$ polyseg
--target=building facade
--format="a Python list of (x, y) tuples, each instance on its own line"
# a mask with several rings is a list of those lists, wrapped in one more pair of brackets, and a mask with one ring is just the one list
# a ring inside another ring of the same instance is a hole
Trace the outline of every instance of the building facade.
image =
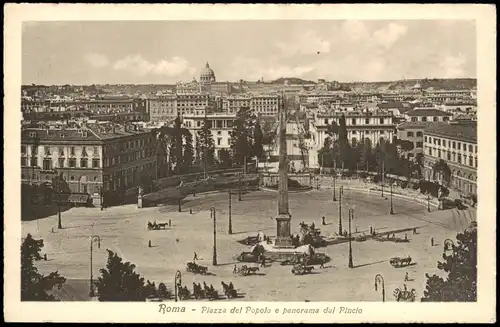
[(442, 160), (446, 163), (450, 170), (450, 186), (466, 194), (471, 193), (477, 193), (477, 176), (478, 160), (477, 153), (478, 149), (477, 140), (477, 125), (473, 122), (467, 122), (463, 123), (455, 122), (451, 122), (448, 124), (441, 124), (429, 127), (424, 130), (424, 175), (426, 179), (430, 180), (434, 179), (443, 182), (445, 176), (440, 172), (434, 173), (433, 167), (437, 161)]
[(445, 122), (451, 120), (452, 114), (450, 113), (433, 108), (414, 108), (416, 109), (406, 112), (404, 115), (407, 121), (416, 122)]
[(161, 95), (153, 97), (149, 99), (149, 120), (153, 122), (167, 122), (173, 120), (177, 117), (177, 98), (175, 94), (170, 94), (168, 95)]
[(309, 129), (311, 133), (312, 142), (320, 149), (324, 145), (324, 141), (328, 136), (326, 127), (334, 121), (338, 126), (342, 115), (345, 117), (348, 141), (354, 145), (367, 139), (371, 141), (372, 146), (375, 146), (381, 138), (391, 141), (395, 135), (396, 126), (393, 120), (393, 116), (391, 113), (382, 111), (374, 112), (368, 112), (355, 111), (351, 112), (317, 113), (309, 123)]
[(60, 176), (67, 186), (65, 192), (88, 194), (98, 201), (101, 189), (104, 193), (108, 191), (124, 192), (138, 186), (142, 180), (155, 178), (156, 166), (156, 158), (154, 142), (151, 133), (113, 124), (90, 124), (86, 126), (54, 128), (27, 128), (22, 130), (21, 139), (21, 179), (23, 183), (51, 185), (56, 177)]
[(233, 123), (236, 118), (236, 114), (214, 113), (213, 114), (203, 115), (187, 115), (183, 116), (183, 126), (190, 131), (193, 136), (193, 144), (196, 144), (198, 136), (198, 131), (202, 129), (206, 117), (208, 121), (214, 142), (215, 148), (215, 156), (219, 157), (221, 150), (230, 150), (231, 146), (231, 132), (233, 127)]

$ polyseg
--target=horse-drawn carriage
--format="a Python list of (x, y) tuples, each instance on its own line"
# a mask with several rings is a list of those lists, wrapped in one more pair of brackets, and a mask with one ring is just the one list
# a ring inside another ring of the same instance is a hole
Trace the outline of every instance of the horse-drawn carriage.
[(311, 273), (314, 268), (314, 266), (308, 266), (304, 264), (297, 264), (291, 270), (294, 275), (302, 275)]
[(395, 257), (391, 258), (389, 262), (393, 267), (398, 268), (407, 266), (411, 264), (412, 258), (409, 256), (405, 258)]
[(364, 234), (360, 235), (359, 235), (355, 237), (355, 241), (358, 242), (363, 242), (367, 240), (367, 236)]
[(148, 222), (147, 227), (148, 230), (155, 230), (166, 229), (168, 226), (168, 222), (163, 223), (159, 223), (153, 222), (154, 223)]
[(239, 269), (235, 270), (235, 273), (237, 273), (241, 275), (242, 276), (247, 276), (253, 274), (255, 274), (258, 270), (259, 272), (259, 267), (255, 267), (244, 265)]
[(208, 268), (197, 264), (194, 262), (188, 262), (186, 266), (186, 271), (191, 272), (197, 274), (207, 275), (208, 271)]
[(203, 287), (199, 284), (193, 283), (193, 295), (196, 300), (200, 299), (204, 299), (215, 300), (219, 298), (219, 296), (218, 292), (214, 289), (212, 285), (208, 286), (204, 283)]
[(231, 281), (229, 285), (221, 281), (221, 284), (223, 288), (224, 293), (227, 298), (227, 299), (236, 298), (238, 294), (237, 295), (237, 291), (234, 288), (233, 283), (232, 285)]

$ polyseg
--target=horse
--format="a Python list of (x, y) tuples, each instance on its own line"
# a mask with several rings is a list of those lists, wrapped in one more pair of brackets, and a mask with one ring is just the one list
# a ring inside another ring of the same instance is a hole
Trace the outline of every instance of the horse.
[(167, 222), (163, 223), (159, 223), (155, 226), (159, 229), (160, 228), (166, 229), (166, 228), (168, 224)]

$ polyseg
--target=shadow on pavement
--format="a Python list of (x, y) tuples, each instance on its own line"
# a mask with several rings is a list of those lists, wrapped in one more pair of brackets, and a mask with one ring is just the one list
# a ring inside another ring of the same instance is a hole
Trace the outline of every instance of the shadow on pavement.
[(370, 263), (369, 263), (358, 265), (354, 265), (354, 268), (356, 268), (372, 265), (380, 263), (386, 262), (389, 260), (380, 260), (382, 261), (378, 261)]

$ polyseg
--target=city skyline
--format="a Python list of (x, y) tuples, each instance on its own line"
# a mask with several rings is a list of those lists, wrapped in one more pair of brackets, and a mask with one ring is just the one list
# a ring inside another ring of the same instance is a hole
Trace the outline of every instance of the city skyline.
[(474, 21), (428, 20), (380, 20), (374, 21), (334, 20), (292, 20), (268, 21), (129, 21), (87, 22), (31, 22), (23, 24), (22, 47), (22, 84), (62, 84), (172, 84), (178, 81), (199, 80), (199, 75), (207, 61), (215, 72), (217, 81), (257, 80), (263, 78), (266, 82), (282, 77), (296, 77), (308, 80), (326, 79), (344, 82), (363, 81), (368, 82), (407, 79), (440, 78), (476, 78), (476, 35)]

